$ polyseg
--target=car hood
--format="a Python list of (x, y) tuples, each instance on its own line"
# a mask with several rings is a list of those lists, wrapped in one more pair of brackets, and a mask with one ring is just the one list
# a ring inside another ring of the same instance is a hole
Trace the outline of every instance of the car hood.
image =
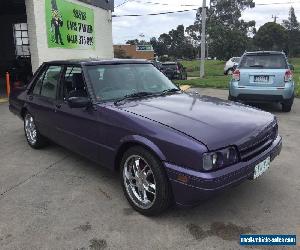
[(272, 114), (256, 109), (244, 105), (226, 101), (217, 98), (205, 96), (201, 96), (197, 94), (180, 93), (176, 94), (156, 97), (152, 97), (140, 100), (126, 102), (118, 106), (118, 108), (149, 119), (169, 127), (195, 139), (206, 145), (209, 150), (214, 150), (231, 145), (241, 145), (257, 135), (275, 119)]

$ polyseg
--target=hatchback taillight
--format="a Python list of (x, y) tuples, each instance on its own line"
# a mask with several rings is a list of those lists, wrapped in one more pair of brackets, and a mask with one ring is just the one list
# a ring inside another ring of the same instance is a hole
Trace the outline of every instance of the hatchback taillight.
[(287, 82), (291, 81), (293, 78), (293, 74), (291, 70), (287, 70), (285, 74), (284, 81)]
[(240, 79), (240, 71), (237, 69), (233, 72), (232, 77), (233, 79), (237, 81), (241, 80)]

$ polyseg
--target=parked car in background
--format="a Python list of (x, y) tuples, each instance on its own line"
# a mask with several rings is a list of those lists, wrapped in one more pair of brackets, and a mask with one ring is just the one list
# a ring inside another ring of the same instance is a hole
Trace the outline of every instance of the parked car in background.
[(158, 61), (154, 60), (150, 61), (157, 69), (161, 71), (162, 65), (162, 63)]
[(187, 80), (187, 75), (186, 68), (179, 62), (166, 62), (162, 63), (161, 71), (171, 80)]
[(239, 63), (240, 61), (240, 57), (234, 57), (230, 59), (226, 62), (226, 63), (224, 67), (224, 74), (227, 75), (231, 75), (233, 72), (235, 68)]
[(243, 56), (240, 63), (235, 71), (234, 71), (229, 90), (229, 99), (234, 101), (238, 100), (256, 102), (278, 102), (282, 104), (282, 110), (285, 112), (290, 112), (293, 104), (295, 91), (295, 84), (293, 78), (292, 66), (288, 64), (287, 58), (283, 52), (269, 51), (271, 52), (260, 51), (256, 52), (246, 52)]
[(229, 187), (249, 179), (256, 179), (270, 167), (270, 163), (281, 151), (281, 138), (278, 134), (277, 120), (272, 114), (231, 102), (182, 92), (149, 62), (137, 60), (76, 60), (44, 63), (35, 75), (33, 80), (25, 89), (12, 92), (9, 101), (10, 110), (23, 119), (26, 139), (29, 145), (36, 149), (46, 145), (49, 139), (106, 167), (119, 172), (121, 184), (127, 199), (134, 209), (145, 215), (156, 215), (168, 208), (172, 201), (184, 206), (190, 206)]

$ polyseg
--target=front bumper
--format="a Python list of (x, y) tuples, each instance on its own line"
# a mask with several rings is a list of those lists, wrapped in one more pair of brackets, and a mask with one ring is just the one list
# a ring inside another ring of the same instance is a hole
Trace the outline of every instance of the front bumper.
[(294, 93), (294, 84), (293, 82), (289, 82), (284, 85), (284, 87), (275, 87), (249, 86), (251, 85), (244, 86), (240, 86), (238, 81), (231, 81), (230, 84), (229, 93), (230, 91), (230, 96), (234, 97), (240, 100), (251, 101), (260, 101), (267, 102), (271, 101), (278, 102), (290, 99), (293, 97)]
[[(206, 173), (184, 168), (170, 163), (165, 163), (166, 170), (172, 187), (175, 201), (178, 205), (185, 206), (192, 206), (198, 203), (202, 200), (206, 199), (227, 188), (238, 184), (247, 179), (251, 179), (253, 175), (255, 166), (269, 156), (270, 156), (272, 162), (276, 156), (280, 154), (282, 146), (282, 139), (279, 135), (271, 146), (265, 151), (254, 158), (246, 162), (240, 162), (234, 165), (214, 172)], [(183, 175), (186, 183), (181, 182)]]

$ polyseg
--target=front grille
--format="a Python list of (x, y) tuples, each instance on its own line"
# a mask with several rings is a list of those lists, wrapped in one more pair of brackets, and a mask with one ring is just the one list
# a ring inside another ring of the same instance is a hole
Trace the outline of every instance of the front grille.
[(278, 134), (278, 127), (277, 123), (273, 123), (273, 124), (269, 126), (262, 132), (256, 137), (243, 145), (239, 148), (240, 156), (242, 161), (248, 161), (255, 157), (266, 150), (271, 146), (273, 142), (276, 138)]

